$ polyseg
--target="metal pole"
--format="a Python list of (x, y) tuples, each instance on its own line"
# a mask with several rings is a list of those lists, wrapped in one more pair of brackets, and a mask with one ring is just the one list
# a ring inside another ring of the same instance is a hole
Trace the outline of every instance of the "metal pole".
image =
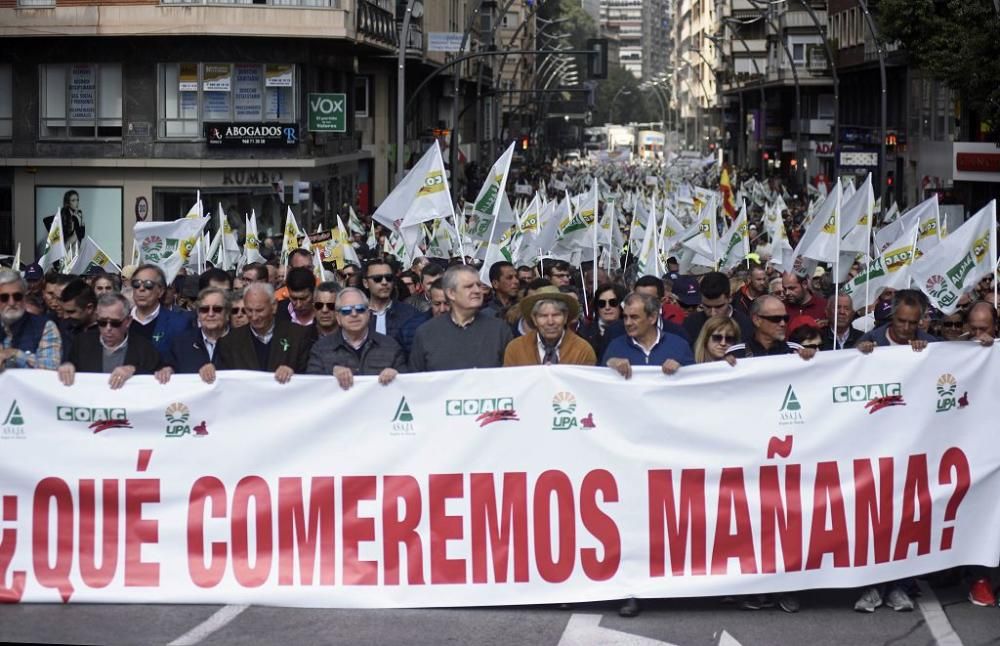
[[(750, 56), (754, 69), (760, 80), (758, 84), (760, 95), (761, 112), (760, 127), (762, 134), (762, 142), (760, 148), (763, 148), (763, 143), (766, 142), (767, 122), (767, 98), (765, 85), (766, 81), (765, 75), (761, 72), (755, 56), (749, 47), (747, 42), (736, 29), (730, 30), (734, 33), (743, 45), (746, 51)], [(766, 166), (761, 149), (757, 153), (757, 160), (759, 164), (761, 177), (763, 179), (766, 175)], [(724, 19), (723, 23), (728, 26), (732, 26), (733, 21)], [(745, 127), (745, 124), (740, 124), (741, 130)]]
[[(880, 144), (879, 167), (880, 187), (879, 192), (882, 209), (880, 215), (886, 213), (888, 199), (886, 182), (887, 178), (886, 141), (887, 133), (887, 81), (885, 55), (877, 30), (869, 10), (866, 0), (859, 0), (869, 30), (875, 44), (878, 55), (881, 87), (880, 106)], [(1000, 3), (1000, 0), (994, 1)]]
[(408, 42), (408, 35), (413, 6), (416, 0), (407, 0), (401, 31), (399, 35), (398, 51), (396, 125), (396, 184), (402, 179), (404, 166), (403, 155), (405, 140), (405, 121), (404, 117), (405, 95), (405, 59)]
[(825, 29), (819, 20), (808, 0), (798, 0), (807, 11), (821, 36), (833, 79), (834, 103), (834, 122), (833, 145), (834, 160), (833, 165), (835, 179), (839, 182), (840, 142), (839, 134), (840, 126), (839, 93), (839, 82), (834, 55)]
[[(457, 167), (458, 163), (458, 142), (460, 127), (458, 120), (460, 94), (460, 84), (461, 68), (457, 67), (454, 72), (453, 89), (453, 98), (451, 127), (452, 127), (449, 156), (450, 158), (452, 201), (456, 203), (458, 195)], [(458, 60), (462, 59), (461, 53), (465, 51), (469, 36), (475, 23), (475, 18), (479, 13), (483, 0), (476, 0), (475, 8), (470, 14), (466, 22), (466, 26), (461, 43)], [(413, 92), (415, 97), (418, 92)]]

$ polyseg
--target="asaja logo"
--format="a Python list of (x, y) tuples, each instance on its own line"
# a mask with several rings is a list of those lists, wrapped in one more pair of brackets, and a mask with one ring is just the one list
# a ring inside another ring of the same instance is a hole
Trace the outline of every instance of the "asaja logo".
[(575, 397), (572, 393), (566, 392), (559, 392), (553, 397), (552, 405), (554, 413), (552, 430), (566, 430), (574, 428), (591, 429), (596, 428), (592, 412), (581, 418), (576, 417), (577, 402)]
[(415, 435), (414, 421), (414, 417), (404, 395), (398, 403), (395, 413), (392, 419), (392, 428), (391, 435), (404, 436)]
[(946, 373), (938, 379), (936, 388), (938, 396), (936, 407), (936, 412), (940, 413), (949, 411), (955, 408), (961, 409), (969, 405), (968, 395), (967, 391), (963, 392), (962, 396), (956, 398), (958, 387), (957, 381), (953, 375)]
[(0, 439), (23, 439), (26, 437), (24, 429), (24, 417), (15, 399), (11, 405), (4, 419), (2, 426), (0, 426)]
[(206, 421), (202, 421), (197, 425), (192, 428), (189, 424), (190, 416), (190, 410), (184, 403), (172, 403), (165, 411), (166, 423), (166, 437), (180, 437), (192, 434), (197, 437), (209, 435), (208, 434)]
[(788, 384), (779, 412), (779, 425), (798, 425), (804, 423), (804, 416), (802, 412), (802, 405), (795, 392), (792, 385)]

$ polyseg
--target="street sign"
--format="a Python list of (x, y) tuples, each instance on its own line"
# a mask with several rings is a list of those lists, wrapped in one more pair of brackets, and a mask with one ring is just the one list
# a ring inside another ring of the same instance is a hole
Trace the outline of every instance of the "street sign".
[(308, 93), (308, 131), (313, 132), (324, 132), (343, 133), (347, 131), (347, 95), (343, 93)]
[(462, 32), (428, 32), (428, 51), (437, 52), (449, 52), (456, 53), (461, 51), (461, 47), (463, 36)]

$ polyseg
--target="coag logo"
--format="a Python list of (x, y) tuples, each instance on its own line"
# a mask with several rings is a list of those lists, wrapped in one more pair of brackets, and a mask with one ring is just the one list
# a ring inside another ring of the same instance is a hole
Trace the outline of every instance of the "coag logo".
[(189, 408), (184, 403), (172, 403), (165, 411), (166, 423), (166, 437), (181, 437), (192, 434), (197, 437), (207, 436), (208, 434), (206, 421), (202, 421), (197, 425), (192, 428), (189, 424), (190, 414)]
[(575, 416), (577, 405), (576, 397), (571, 393), (567, 392), (559, 392), (553, 397), (552, 405), (554, 413), (552, 430), (566, 430), (574, 428), (592, 429), (596, 427), (593, 417), (593, 413), (588, 413), (585, 417), (579, 418)]
[(14, 400), (11, 405), (4, 419), (2, 426), (0, 426), (0, 439), (23, 439), (26, 437), (24, 427), (24, 417), (20, 409), (16, 400)]
[(392, 419), (392, 426), (391, 435), (404, 436), (415, 435), (414, 417), (404, 395), (400, 400), (398, 404), (394, 415)]
[(788, 385), (779, 410), (779, 425), (799, 425), (805, 422), (801, 403), (796, 394), (791, 384)]
[(132, 428), (127, 416), (127, 411), (123, 408), (97, 408), (61, 406), (56, 408), (57, 420), (63, 422), (90, 423), (88, 427), (96, 434), (112, 428)]
[(509, 397), (499, 398), (463, 399), (445, 400), (445, 415), (450, 416), (476, 416), (476, 421), (483, 427), (494, 422), (505, 421), (519, 421), (514, 406), (513, 398)]
[(902, 395), (901, 383), (896, 382), (876, 384), (861, 384), (841, 386), (833, 386), (832, 391), (832, 399), (835, 404), (864, 402), (864, 406), (870, 414), (887, 407), (906, 405)]
[(960, 409), (969, 406), (968, 391), (963, 392), (962, 397), (956, 397), (958, 386), (956, 378), (952, 375), (947, 373), (940, 376), (937, 382), (936, 389), (938, 396), (936, 406), (936, 413), (946, 412), (956, 408)]

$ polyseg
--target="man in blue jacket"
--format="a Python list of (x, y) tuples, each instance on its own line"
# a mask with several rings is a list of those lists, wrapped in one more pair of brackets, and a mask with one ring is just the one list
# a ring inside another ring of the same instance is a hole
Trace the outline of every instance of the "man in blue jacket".
[(160, 268), (151, 264), (144, 264), (139, 266), (133, 274), (130, 282), (134, 306), (131, 315), (132, 321), (130, 325), (129, 333), (146, 338), (152, 342), (161, 356), (168, 356), (172, 342), (177, 335), (193, 326), (193, 318), (190, 312), (162, 308), (160, 301), (166, 287), (166, 277)]
[(694, 357), (690, 346), (682, 337), (662, 330), (658, 324), (660, 316), (660, 302), (648, 294), (632, 293), (625, 298), (623, 305), (623, 318), (626, 335), (617, 337), (611, 341), (603, 357), (604, 363), (627, 379), (631, 377), (633, 365), (653, 365), (661, 367), (665, 374), (672, 374), (683, 365), (694, 364)]

